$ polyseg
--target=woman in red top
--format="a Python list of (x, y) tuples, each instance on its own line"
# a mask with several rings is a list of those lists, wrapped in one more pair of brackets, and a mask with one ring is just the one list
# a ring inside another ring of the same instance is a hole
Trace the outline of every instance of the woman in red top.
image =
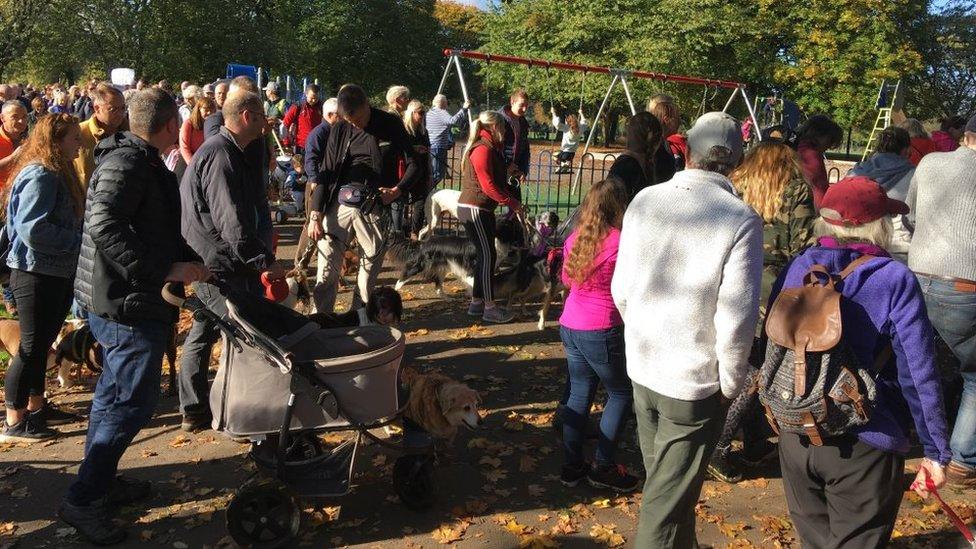
[(840, 145), (843, 139), (843, 130), (831, 119), (825, 115), (815, 115), (808, 119), (797, 132), (797, 152), (799, 156), (803, 175), (811, 189), (815, 208), (819, 211), (821, 200), (829, 185), (829, 181), (824, 156), (827, 150), (834, 148)]
[(181, 126), (179, 138), (179, 148), (183, 162), (188, 166), (190, 163), (193, 155), (199, 147), (203, 144), (205, 137), (203, 126), (205, 119), (216, 111), (216, 104), (213, 98), (204, 96), (196, 101), (191, 114)]
[(461, 194), (458, 203), (458, 218), (477, 251), (476, 271), (474, 275), (472, 298), (468, 311), (469, 316), (481, 316), (485, 322), (506, 323), (513, 319), (514, 315), (495, 305), (493, 300), (492, 281), (496, 259), (495, 238), (495, 210), (499, 204), (506, 205), (520, 217), (524, 216), (521, 203), (507, 183), (507, 171), (502, 149), (504, 143), (505, 121), (499, 113), (491, 111), (481, 113), (472, 126), (469, 139), (462, 162)]
[(917, 167), (922, 157), (930, 153), (939, 151), (937, 144), (931, 139), (920, 121), (910, 117), (899, 125), (908, 132), (910, 136), (910, 154), (909, 161)]

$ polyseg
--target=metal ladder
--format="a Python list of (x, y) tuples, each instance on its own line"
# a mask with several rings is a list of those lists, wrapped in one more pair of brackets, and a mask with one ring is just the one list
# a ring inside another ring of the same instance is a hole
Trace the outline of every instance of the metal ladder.
[(885, 129), (889, 127), (891, 119), (891, 114), (892, 110), (889, 106), (888, 108), (880, 108), (873, 128), (870, 134), (868, 142), (862, 154), (861, 161), (863, 161), (873, 152), (873, 148), (878, 134)]

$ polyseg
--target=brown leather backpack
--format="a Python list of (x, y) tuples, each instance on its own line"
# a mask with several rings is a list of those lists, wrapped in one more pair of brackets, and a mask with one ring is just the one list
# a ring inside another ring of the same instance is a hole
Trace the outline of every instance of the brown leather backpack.
[(823, 437), (843, 434), (868, 422), (876, 395), (875, 373), (890, 357), (890, 347), (879, 356), (873, 372), (858, 363), (856, 356), (844, 342), (841, 309), (843, 296), (835, 285), (875, 256), (861, 255), (838, 274), (831, 273), (822, 265), (813, 265), (805, 276), (803, 286), (784, 290), (778, 295), (769, 312), (765, 328), (769, 341), (765, 360), (760, 370), (758, 384), (760, 400), (765, 408), (766, 417), (777, 434), (783, 431), (807, 436), (813, 445), (823, 445)]

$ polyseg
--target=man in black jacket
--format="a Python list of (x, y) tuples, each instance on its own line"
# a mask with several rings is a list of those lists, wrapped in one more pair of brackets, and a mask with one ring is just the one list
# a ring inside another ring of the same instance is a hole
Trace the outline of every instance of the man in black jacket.
[[(325, 271), (322, 282), (315, 284), (313, 299), (317, 312), (333, 313), (343, 254), (354, 234), (363, 251), (357, 283), (358, 292), (354, 297), (352, 307), (356, 309), (366, 302), (381, 270), (385, 245), (385, 227), (380, 226), (380, 208), (390, 204), (408, 191), (419, 170), (415, 152), (401, 118), (370, 106), (364, 90), (356, 84), (342, 86), (337, 96), (340, 119), (330, 129), (309, 214), (308, 236), (317, 241), (327, 235)], [(405, 162), (405, 172), (398, 178), (398, 160), (401, 156)]]
[(59, 516), (95, 544), (107, 544), (121, 541), (126, 533), (111, 521), (111, 508), (131, 503), (150, 494), (149, 483), (116, 475), (119, 459), (140, 429), (150, 420), (158, 400), (163, 355), (172, 335), (179, 312), (160, 298), (164, 282), (190, 283), (208, 278), (210, 274), (180, 235), (178, 182), (172, 172), (165, 168), (159, 153), (177, 143), (180, 124), (175, 100), (160, 90), (151, 89), (135, 93), (128, 103), (131, 130), (103, 139), (96, 149), (96, 167), (88, 189), (83, 238), (75, 285), (75, 298), (87, 312), (91, 331), (103, 348), (103, 369), (94, 392), (85, 449), (85, 457), (59, 511)]
[[(224, 125), (197, 150), (181, 181), (182, 231), (188, 243), (204, 260), (207, 267), (224, 286), (256, 295), (263, 293), (259, 273), (270, 268), (272, 278), (282, 278), (286, 271), (275, 261), (270, 228), (270, 209), (260, 176), (253, 171), (259, 168), (247, 160), (248, 144), (261, 139), (266, 123), (262, 102), (257, 94), (237, 89), (228, 95), (222, 110)], [(184, 430), (195, 431), (205, 428), (211, 421), (208, 378), (211, 350), (220, 332), (210, 320), (195, 318), (185, 341), (181, 360), (179, 393)], [(226, 314), (223, 291), (214, 284), (201, 282), (194, 285), (196, 294), (214, 312), (220, 315)]]

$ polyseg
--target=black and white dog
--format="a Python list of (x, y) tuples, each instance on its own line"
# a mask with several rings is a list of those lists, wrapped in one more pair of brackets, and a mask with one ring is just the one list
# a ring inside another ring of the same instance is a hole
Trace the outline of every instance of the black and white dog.
[(538, 297), (542, 298), (537, 327), (540, 331), (544, 329), (548, 311), (556, 296), (565, 290), (561, 280), (562, 262), (562, 249), (554, 248), (545, 255), (536, 255), (526, 250), (518, 250), (518, 260), (513, 267), (500, 270), (493, 279), (495, 295), (497, 299), (506, 299), (509, 309), (514, 303), (519, 305), (521, 314), (525, 316), (525, 305), (527, 301)]
[[(399, 240), (388, 245), (386, 259), (399, 270), (400, 274), (394, 288), (399, 291), (407, 282), (415, 279), (424, 282), (434, 282), (438, 296), (442, 294), (443, 283), (448, 274), (453, 274), (469, 288), (473, 287), (476, 270), (477, 250), (467, 237), (444, 235), (432, 235), (421, 241)], [(524, 247), (525, 233), (517, 222), (506, 219), (499, 219), (496, 228), (495, 244), (499, 265), (510, 258), (515, 250)]]

